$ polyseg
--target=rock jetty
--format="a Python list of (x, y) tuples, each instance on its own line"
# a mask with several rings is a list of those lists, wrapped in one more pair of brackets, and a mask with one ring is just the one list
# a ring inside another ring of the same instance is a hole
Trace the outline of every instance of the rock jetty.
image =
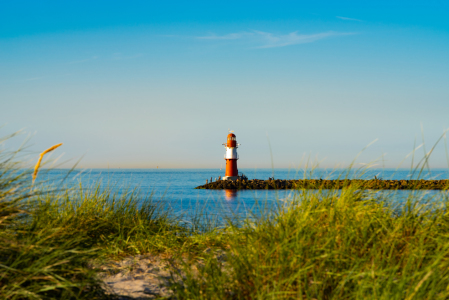
[(392, 180), (372, 179), (368, 180), (356, 179), (351, 180), (347, 179), (326, 180), (322, 179), (285, 180), (275, 179), (264, 180), (254, 179), (250, 180), (244, 179), (240, 179), (235, 181), (228, 181), (220, 180), (212, 182), (196, 187), (196, 189), (276, 189), (341, 189), (353, 185), (360, 189), (389, 190), (445, 190), (449, 189), (449, 180)]

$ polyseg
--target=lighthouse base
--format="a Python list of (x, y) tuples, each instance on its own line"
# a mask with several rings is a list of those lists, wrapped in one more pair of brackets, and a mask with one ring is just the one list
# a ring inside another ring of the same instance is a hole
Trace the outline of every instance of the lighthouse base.
[(240, 177), (236, 176), (225, 176), (221, 179), (224, 180), (230, 180), (234, 181), (238, 179)]

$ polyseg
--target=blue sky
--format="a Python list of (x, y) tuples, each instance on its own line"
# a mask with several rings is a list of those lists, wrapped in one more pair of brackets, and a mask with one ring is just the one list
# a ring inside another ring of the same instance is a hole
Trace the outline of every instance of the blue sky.
[[(352, 161), (366, 145), (377, 139), (358, 159), (357, 163), (368, 163), (383, 157), (378, 164), (395, 168), (421, 141), (421, 123), (423, 127), (427, 152), (449, 125), (449, 3), (441, 1), (323, 1), (317, 2), (237, 1), (215, 4), (211, 1), (12, 1), (0, 3), (0, 122), (3, 135), (22, 129), (32, 135), (29, 149), (37, 153), (56, 143), (65, 143), (53, 155), (64, 153), (63, 159), (73, 159), (68, 166), (82, 156), (80, 167), (174, 168), (179, 167), (218, 168), (224, 164), (222, 144), (229, 128), (235, 131), (239, 144), (240, 168), (271, 167), (270, 144), (275, 167), (297, 167), (304, 159), (319, 160), (323, 167), (343, 166)], [(430, 162), (432, 167), (448, 167), (443, 143), (437, 146)], [(15, 147), (23, 136), (10, 141), (7, 147)], [(410, 156), (402, 166), (410, 167)], [(422, 146), (415, 155), (422, 158)]]

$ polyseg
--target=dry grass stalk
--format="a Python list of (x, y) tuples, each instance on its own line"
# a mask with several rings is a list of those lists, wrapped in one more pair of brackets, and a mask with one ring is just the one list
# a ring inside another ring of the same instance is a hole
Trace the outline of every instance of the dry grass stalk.
[(38, 171), (39, 168), (43, 157), (46, 153), (50, 152), (62, 145), (64, 143), (59, 143), (61, 144), (57, 144), (49, 148), (41, 153), (38, 161), (36, 165), (35, 166), (32, 178), (33, 185), (36, 178)]

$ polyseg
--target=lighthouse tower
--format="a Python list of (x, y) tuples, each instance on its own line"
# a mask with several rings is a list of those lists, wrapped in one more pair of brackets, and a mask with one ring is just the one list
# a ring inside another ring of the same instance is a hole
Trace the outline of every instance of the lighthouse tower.
[(236, 180), (238, 179), (238, 175), (237, 162), (238, 158), (237, 149), (240, 144), (237, 144), (236, 140), (236, 136), (233, 133), (229, 133), (227, 137), (227, 142), (223, 144), (225, 146), (226, 152), (224, 158), (226, 161), (226, 170), (225, 175), (222, 180)]

